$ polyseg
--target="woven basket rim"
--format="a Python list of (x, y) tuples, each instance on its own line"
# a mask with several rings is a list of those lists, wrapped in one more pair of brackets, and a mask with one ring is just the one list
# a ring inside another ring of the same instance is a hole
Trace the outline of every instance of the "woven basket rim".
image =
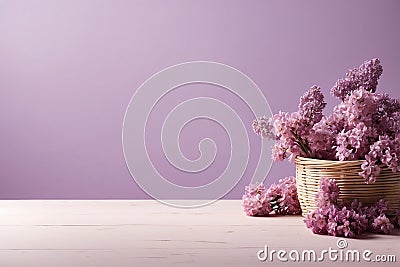
[(320, 162), (333, 163), (362, 163), (366, 160), (348, 160), (344, 161), (336, 160), (328, 160), (324, 159), (310, 158), (306, 157), (296, 156), (295, 161), (295, 162), (308, 161)]

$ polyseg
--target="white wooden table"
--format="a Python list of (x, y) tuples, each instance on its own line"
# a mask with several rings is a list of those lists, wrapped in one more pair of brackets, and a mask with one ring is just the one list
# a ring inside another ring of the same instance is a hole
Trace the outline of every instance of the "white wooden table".
[[(282, 262), (278, 260), (261, 262), (257, 258), (257, 252), (266, 246), (270, 249), (290, 251), (296, 249), (300, 251), (313, 249), (319, 252), (330, 247), (338, 249), (336, 242), (339, 238), (314, 235), (304, 225), (300, 216), (271, 217), (264, 218), (246, 217), (242, 211), (241, 200), (224, 200), (205, 207), (194, 209), (184, 209), (174, 208), (149, 200), (136, 200), (128, 201), (120, 200), (92, 201), (42, 200), (18, 201), (1, 200), (0, 205), (0, 267), (87, 267), (180, 266), (286, 266), (318, 265), (322, 263)], [(381, 263), (380, 266), (397, 266), (400, 261), (400, 234), (397, 230), (393, 235), (366, 235), (359, 239), (346, 239), (348, 243), (347, 249), (371, 250), (374, 254), (395, 255), (398, 263)], [(344, 262), (336, 262), (325, 260), (323, 265), (342, 266)], [(344, 265), (353, 266), (377, 265), (376, 264), (361, 262)]]

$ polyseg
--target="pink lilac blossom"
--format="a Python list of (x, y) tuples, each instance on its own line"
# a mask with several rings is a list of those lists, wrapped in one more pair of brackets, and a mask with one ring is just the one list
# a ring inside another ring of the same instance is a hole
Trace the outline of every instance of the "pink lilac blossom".
[(365, 160), (361, 166), (362, 172), (361, 170), (360, 175), (369, 183), (374, 183), (376, 178), (379, 174), (381, 169), (379, 166), (381, 164), (385, 164), (390, 169), (394, 172), (400, 172), (400, 151), (399, 147), (400, 143), (400, 139), (397, 134), (396, 138), (392, 139), (387, 135), (380, 135), (377, 141), (370, 145), (368, 154), (365, 156)]
[(316, 195), (315, 199), (317, 207), (323, 207), (330, 203), (336, 203), (339, 196), (340, 189), (334, 179), (330, 179), (325, 177), (322, 177), (320, 183), (320, 189)]
[(294, 177), (287, 177), (279, 180), (278, 184), (273, 183), (267, 191), (268, 199), (272, 207), (276, 214), (286, 215), (287, 214), (299, 214), (301, 211), (300, 205), (297, 194), (296, 182)]
[(355, 212), (355, 211), (344, 206), (341, 208), (337, 206), (331, 206), (331, 211), (329, 214), (327, 226), (327, 231), (329, 235), (335, 236), (354, 237), (361, 234), (365, 230), (365, 226), (367, 222), (365, 215), (361, 215)]
[(334, 179), (321, 178), (320, 183), (320, 190), (316, 196), (316, 200), (317, 208), (313, 211), (308, 213), (304, 221), (307, 227), (317, 234), (325, 234), (334, 236), (355, 237), (366, 231), (385, 234), (390, 233), (394, 228), (394, 226), (385, 213), (388, 209), (388, 201), (381, 200), (369, 207), (363, 207), (361, 202), (356, 199), (349, 204), (343, 202), (338, 199), (340, 191)]
[(256, 134), (260, 136), (268, 139), (272, 139), (272, 140), (276, 138), (276, 135), (274, 131), (274, 127), (272, 118), (267, 118), (266, 116), (262, 116), (253, 121), (253, 129)]
[(277, 114), (275, 114), (273, 118), (275, 131), (277, 132), (277, 139), (279, 140), (273, 150), (273, 158), (276, 160), (290, 159), (288, 160), (294, 159), (295, 156), (300, 155), (305, 156), (302, 154), (302, 150), (299, 144), (299, 139), (300, 137), (293, 132), (293, 129), (296, 128), (300, 129), (302, 126), (298, 113), (289, 114), (285, 112), (280, 112)]
[(326, 105), (326, 102), (324, 101), (324, 97), (321, 91), (321, 88), (315, 85), (314, 85), (300, 98), (299, 109), (299, 114), (307, 127), (311, 126), (318, 122), (322, 119), (322, 112)]
[(394, 227), (393, 225), (386, 216), (386, 215), (382, 214), (384, 215), (379, 215), (379, 216), (375, 218), (371, 226), (372, 226), (373, 232), (388, 234), (394, 229)]
[(301, 212), (300, 204), (297, 195), (297, 189), (294, 177), (288, 177), (279, 180), (277, 184), (272, 184), (267, 190), (263, 184), (250, 185), (245, 187), (245, 193), (242, 198), (245, 213), (249, 216), (265, 216), (273, 213), (283, 215), (296, 214), (300, 214)]
[(271, 211), (271, 207), (266, 199), (267, 199), (266, 190), (265, 186), (261, 183), (260, 184), (250, 185), (245, 187), (245, 193), (242, 198), (243, 202), (243, 205), (245, 213), (249, 216), (263, 216), (269, 214)]
[(365, 90), (375, 92), (378, 84), (378, 81), (383, 72), (383, 69), (380, 63), (379, 59), (373, 59), (363, 63), (359, 68), (349, 70), (346, 74), (347, 77), (343, 79), (339, 79), (331, 90), (331, 93), (335, 96), (343, 100), (345, 97), (353, 91), (361, 87)]
[(336, 136), (340, 129), (338, 120), (334, 118), (336, 114), (332, 114), (330, 117), (324, 116), (320, 122), (316, 123), (313, 127), (309, 137), (311, 145), (312, 152), (311, 153), (315, 158), (320, 159), (325, 159), (329, 160), (333, 159), (336, 152)]
[(322, 112), (326, 105), (321, 89), (317, 86), (313, 86), (301, 97), (298, 112), (289, 113), (280, 111), (270, 119), (263, 117), (254, 121), (253, 126), (255, 132), (264, 137), (277, 140), (272, 152), (274, 161), (293, 160), (298, 156), (320, 159), (345, 161), (352, 160), (364, 160), (359, 174), (363, 177), (366, 183), (374, 183), (381, 170), (383, 164), (394, 172), (400, 172), (400, 100), (391, 98), (386, 94), (376, 93), (378, 81), (383, 71), (379, 59), (373, 59), (363, 63), (359, 68), (349, 70), (345, 78), (338, 81), (331, 91), (333, 95), (339, 98), (341, 102), (333, 108), (333, 112), (325, 117)]
[(350, 204), (351, 208), (355, 210), (357, 213), (365, 215), (368, 221), (366, 231), (377, 233), (385, 233), (383, 234), (390, 233), (394, 228), (394, 226), (386, 216), (386, 212), (389, 210), (389, 205), (388, 201), (382, 199), (377, 202), (371, 206), (367, 206), (363, 207), (361, 202), (355, 200)]
[[(319, 87), (313, 86), (300, 98), (299, 111), (290, 114), (286, 112), (280, 112), (273, 117), (275, 131), (277, 135), (279, 146), (274, 147), (273, 155), (283, 155), (283, 157), (273, 157), (278, 159), (282, 158), (292, 160), (297, 156), (312, 157), (309, 141), (308, 139), (303, 137), (310, 136), (310, 133), (314, 124), (320, 121), (323, 116), (322, 112), (326, 104), (324, 101), (324, 97)], [(279, 149), (279, 151), (275, 151), (275, 149)]]

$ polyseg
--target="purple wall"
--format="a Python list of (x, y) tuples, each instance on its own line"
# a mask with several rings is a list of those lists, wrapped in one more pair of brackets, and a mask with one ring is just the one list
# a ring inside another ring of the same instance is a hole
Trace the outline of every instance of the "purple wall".
[[(357, 66), (365, 60), (379, 56), (384, 67), (384, 73), (378, 88), (394, 97), (400, 97), (399, 83), (400, 57), (400, 1), (196, 1), (49, 1), (0, 1), (0, 199), (57, 198), (147, 198), (130, 176), (124, 161), (121, 142), (122, 120), (129, 101), (135, 91), (148, 77), (168, 66), (187, 61), (200, 60), (216, 61), (235, 67), (250, 76), (262, 89), (274, 112), (281, 110), (294, 111), (302, 93), (315, 83), (322, 87), (329, 103), (327, 110), (331, 109), (335, 101), (328, 93), (335, 81), (344, 75), (348, 68)], [(196, 157), (197, 147), (196, 138), (211, 136), (222, 146), (226, 145), (226, 134), (217, 126), (204, 121), (183, 136), (184, 150), (188, 157)], [(283, 176), (294, 175), (294, 166), (289, 163), (275, 163), (267, 179), (267, 184)], [(204, 88), (204, 95), (217, 95), (231, 102), (239, 114), (242, 105), (211, 86)], [(238, 198), (251, 178), (248, 173), (227, 197)], [(218, 174), (227, 160), (223, 153), (211, 171)], [(176, 98), (165, 99), (163, 105), (170, 109)], [(191, 97), (190, 90), (183, 90), (180, 96)], [(163, 160), (163, 155), (152, 155), (157, 160)]]

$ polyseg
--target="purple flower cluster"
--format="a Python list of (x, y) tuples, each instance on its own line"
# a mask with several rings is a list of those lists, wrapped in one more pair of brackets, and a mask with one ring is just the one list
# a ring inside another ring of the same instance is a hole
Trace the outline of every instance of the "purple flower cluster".
[(307, 227), (312, 229), (315, 234), (326, 234), (334, 236), (354, 237), (361, 234), (366, 231), (370, 232), (388, 234), (394, 229), (394, 224), (399, 225), (396, 221), (399, 217), (394, 217), (393, 224), (385, 214), (388, 209), (388, 201), (381, 200), (371, 206), (367, 207), (362, 206), (362, 203), (357, 200), (352, 201), (350, 204), (338, 200), (340, 191), (334, 179), (330, 179), (323, 177), (320, 182), (320, 190), (315, 197), (317, 208), (313, 211), (309, 213), (304, 221)]
[(274, 160), (282, 160), (286, 158), (290, 160), (294, 159), (297, 155), (308, 157), (312, 157), (311, 153), (310, 144), (306, 136), (310, 136), (313, 125), (323, 118), (322, 112), (326, 104), (324, 101), (324, 97), (319, 87), (313, 85), (301, 98), (298, 112), (290, 113), (284, 112), (280, 112), (273, 117), (274, 129), (276, 133), (276, 138), (278, 141), (274, 147), (273, 152), (273, 156)]
[(319, 87), (314, 86), (305, 93), (300, 99), (299, 110), (293, 113), (280, 112), (271, 119), (263, 117), (254, 121), (253, 126), (255, 132), (263, 137), (278, 140), (273, 149), (273, 159), (277, 161), (287, 159), (292, 160), (297, 156), (321, 159), (346, 161), (351, 160), (364, 160), (360, 174), (364, 178), (366, 183), (373, 183), (380, 172), (382, 164), (387, 166), (394, 172), (400, 172), (400, 103), (398, 99), (392, 99), (386, 94), (376, 93), (376, 87), (383, 70), (378, 58), (363, 63), (359, 68), (353, 69), (348, 72), (346, 78), (338, 80), (330, 92), (342, 101), (335, 106), (332, 113), (326, 117), (322, 112), (325, 106), (324, 97)]
[(263, 216), (269, 214), (271, 211), (271, 207), (269, 201), (267, 200), (266, 187), (261, 183), (256, 185), (251, 184), (245, 187), (245, 193), (242, 197), (244, 210), (248, 216)]
[(378, 81), (383, 72), (383, 69), (380, 63), (379, 59), (374, 59), (365, 62), (358, 68), (352, 69), (346, 74), (346, 78), (338, 80), (335, 85), (331, 90), (331, 93), (335, 96), (343, 100), (353, 91), (362, 88), (368, 91), (375, 92), (378, 84)]
[(301, 212), (300, 204), (297, 195), (297, 191), (295, 179), (294, 177), (287, 177), (279, 180), (278, 184), (272, 184), (267, 190), (263, 184), (250, 185), (245, 187), (245, 193), (242, 199), (245, 213), (249, 216), (265, 216), (273, 213), (283, 215), (296, 214), (300, 214)]
[(272, 118), (268, 118), (265, 116), (263, 116), (253, 121), (253, 129), (256, 134), (265, 138), (272, 139), (272, 140), (276, 139), (276, 135), (274, 129), (273, 121)]

